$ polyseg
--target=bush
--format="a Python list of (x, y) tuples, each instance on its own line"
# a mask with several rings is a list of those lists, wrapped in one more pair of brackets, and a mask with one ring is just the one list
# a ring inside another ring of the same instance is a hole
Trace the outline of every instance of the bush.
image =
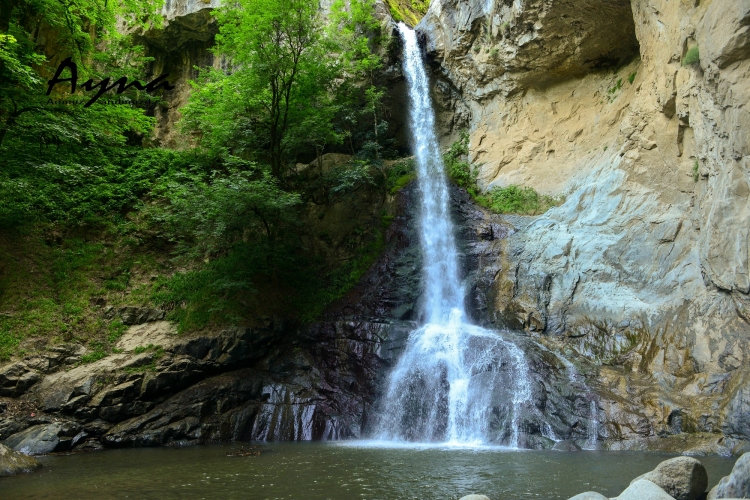
[(398, 191), (403, 188), (416, 179), (416, 162), (414, 158), (409, 158), (404, 160), (394, 163), (387, 172), (386, 186), (390, 193), (394, 194)]
[(689, 49), (682, 61), (682, 66), (687, 66), (695, 64), (700, 62), (699, 46), (696, 46), (690, 49)]
[(561, 197), (553, 197), (545, 195), (539, 195), (532, 187), (522, 187), (513, 185), (503, 188), (495, 188), (484, 195), (477, 196), (476, 201), (481, 205), (489, 209), (498, 213), (511, 213), (523, 215), (538, 215), (545, 212), (550, 208), (560, 204), (565, 200)]
[(469, 150), (468, 146), (469, 142), (469, 136), (467, 132), (462, 132), (459, 139), (453, 143), (443, 157), (449, 178), (458, 186), (467, 190), (472, 196), (476, 195), (476, 190), (477, 172), (466, 160)]

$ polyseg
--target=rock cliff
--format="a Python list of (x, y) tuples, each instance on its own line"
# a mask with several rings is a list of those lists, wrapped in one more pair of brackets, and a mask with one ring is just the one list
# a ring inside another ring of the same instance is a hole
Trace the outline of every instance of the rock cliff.
[[(459, 225), (470, 312), (475, 321), (491, 326), (515, 328), (535, 372), (534, 406), (524, 418), (525, 444), (530, 447), (569, 446), (601, 444), (604, 448), (736, 453), (750, 447), (750, 264), (747, 257), (750, 234), (750, 113), (750, 0), (434, 0), (418, 28), (433, 67), (434, 97), (445, 142), (467, 127), (471, 134), (471, 160), (479, 166), (480, 188), (524, 184), (544, 193), (567, 196), (565, 203), (538, 217), (496, 216), (479, 209), (459, 189), (453, 189), (453, 213)], [(411, 222), (410, 187), (398, 195), (398, 216), (386, 235), (387, 249), (358, 287), (330, 310), (326, 320), (294, 333), (273, 327), (229, 330), (176, 338), (157, 309), (105, 311), (133, 325), (113, 356), (81, 366), (82, 347), (70, 345), (0, 367), (0, 395), (9, 397), (0, 417), (0, 438), (42, 453), (76, 448), (212, 442), (233, 439), (328, 439), (360, 436), (367, 426), (382, 378), (418, 317), (420, 294), (420, 254)], [(187, 97), (194, 64), (223, 65), (208, 52), (217, 29), (209, 13), (217, 0), (166, 1), (164, 28), (140, 33), (155, 58), (153, 73), (169, 72), (179, 87), (157, 111), (159, 143), (176, 144), (174, 124)], [(396, 65), (385, 72), (393, 102), (400, 102), (403, 86)], [(404, 106), (394, 106), (392, 124), (404, 122)], [(388, 9), (377, 4), (386, 25)], [(338, 219), (350, 213), (340, 206)]]
[(579, 355), (599, 364), (599, 384), (609, 448), (656, 447), (682, 439), (674, 448), (719, 452), (744, 449), (750, 436), (750, 371), (748, 364), (750, 279), (748, 275), (750, 114), (746, 105), (750, 98), (750, 1), (592, 0), (578, 3), (563, 0), (475, 1), (435, 0), (418, 27), (432, 61), (437, 92), (448, 87), (457, 97), (452, 114), (444, 113), (444, 130), (453, 126), (455, 116), (469, 117), (471, 159), (480, 166), (480, 184), (484, 189), (512, 184), (530, 185), (542, 193), (566, 195), (566, 203), (537, 218), (508, 218), (515, 230), (496, 256), (498, 272), (488, 289), (487, 323), (514, 323), (559, 351)]

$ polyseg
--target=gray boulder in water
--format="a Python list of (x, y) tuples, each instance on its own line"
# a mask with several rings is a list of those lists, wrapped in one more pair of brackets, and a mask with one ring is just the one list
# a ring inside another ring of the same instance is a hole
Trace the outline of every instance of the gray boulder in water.
[(569, 500), (609, 500), (608, 497), (596, 492), (585, 492), (570, 498)]
[(41, 464), (34, 458), (15, 451), (0, 443), (0, 477), (4, 476), (8, 476), (20, 473), (33, 471), (41, 467)]
[(661, 488), (649, 480), (643, 479), (637, 479), (629, 485), (630, 486), (619, 495), (615, 500), (673, 500), (673, 497)]
[(726, 476), (712, 489), (708, 495), (708, 500), (736, 498), (746, 498), (750, 497), (750, 453), (745, 453), (736, 462), (730, 475)]
[(708, 486), (708, 476), (705, 468), (701, 462), (691, 457), (676, 457), (662, 462), (652, 471), (642, 475), (632, 481), (631, 484), (643, 479), (651, 481), (677, 500), (694, 500), (704, 494)]
[(487, 496), (479, 494), (471, 494), (463, 497), (458, 500), (490, 500)]

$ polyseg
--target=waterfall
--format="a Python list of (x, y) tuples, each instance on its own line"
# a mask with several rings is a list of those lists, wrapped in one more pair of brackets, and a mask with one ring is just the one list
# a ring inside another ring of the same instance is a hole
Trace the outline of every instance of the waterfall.
[(425, 312), (429, 323), (444, 324), (452, 317), (457, 318), (463, 315), (463, 292), (460, 281), (457, 250), (449, 210), (450, 197), (442, 157), (434, 130), (435, 119), (430, 97), (429, 81), (424, 68), (415, 32), (400, 22), (399, 27), (404, 42), (404, 71), (407, 77), (410, 106), (410, 126), (419, 182), (421, 218), (420, 223), (421, 241), (423, 249), (426, 299)]
[(518, 447), (523, 407), (531, 399), (531, 384), (524, 354), (517, 346), (497, 333), (466, 323), (464, 316), (464, 291), (460, 281), (459, 260), (450, 214), (450, 198), (445, 170), (435, 132), (435, 118), (430, 99), (429, 84), (415, 32), (400, 22), (399, 28), (404, 48), (403, 67), (407, 80), (410, 105), (410, 126), (419, 182), (420, 226), (425, 291), (424, 314), (427, 323), (410, 334), (405, 350), (391, 373), (376, 427), (376, 435), (380, 440), (443, 443), (458, 445), (473, 445), (489, 443)]

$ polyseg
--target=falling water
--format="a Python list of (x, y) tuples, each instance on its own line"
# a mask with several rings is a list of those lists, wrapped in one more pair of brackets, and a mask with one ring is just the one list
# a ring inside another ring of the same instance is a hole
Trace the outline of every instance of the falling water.
[(434, 129), (435, 118), (430, 99), (429, 85), (415, 33), (402, 23), (398, 26), (404, 43), (404, 71), (407, 77), (410, 105), (410, 125), (417, 166), (420, 196), (420, 230), (424, 261), (425, 304), (424, 309), (426, 324), (410, 334), (405, 351), (391, 374), (377, 428), (377, 438), (394, 441), (437, 442), (459, 445), (472, 445), (490, 442), (518, 447), (521, 409), (532, 396), (525, 355), (516, 345), (503, 339), (499, 334), (465, 323), (463, 303), (464, 293), (460, 279), (458, 254), (449, 209), (450, 196), (443, 163)]
[(421, 216), (420, 225), (424, 262), (426, 301), (425, 307), (428, 323), (445, 324), (451, 317), (460, 319), (463, 312), (463, 292), (460, 282), (457, 250), (449, 210), (450, 197), (442, 159), (434, 129), (435, 118), (430, 98), (429, 81), (425, 72), (415, 32), (400, 22), (399, 27), (404, 43), (404, 70), (409, 85), (410, 113), (410, 125), (420, 187), (420, 202)]

